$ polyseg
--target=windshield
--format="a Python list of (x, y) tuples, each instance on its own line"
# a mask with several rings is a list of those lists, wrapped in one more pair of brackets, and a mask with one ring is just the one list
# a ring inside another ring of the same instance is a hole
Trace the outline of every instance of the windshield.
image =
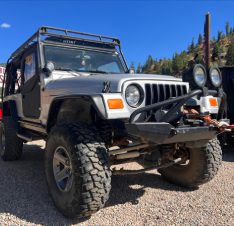
[(45, 56), (45, 63), (51, 62), (55, 65), (55, 70), (72, 70), (81, 72), (100, 73), (125, 73), (123, 66), (120, 60), (117, 52), (100, 52), (88, 50), (82, 50), (78, 49), (68, 48), (53, 46), (45, 46), (44, 52)]

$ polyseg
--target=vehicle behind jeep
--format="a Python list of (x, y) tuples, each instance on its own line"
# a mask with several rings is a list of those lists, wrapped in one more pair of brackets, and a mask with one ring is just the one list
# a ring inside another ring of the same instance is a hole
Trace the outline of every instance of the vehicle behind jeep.
[[(120, 41), (116, 38), (49, 27), (41, 27), (36, 33), (13, 53), (7, 63), (4, 86), (3, 113), (3, 124), (1, 130), (1, 156), (4, 161), (18, 160), (22, 156), (23, 143), (44, 138), (46, 142), (45, 159), (45, 171), (49, 192), (57, 208), (66, 216), (71, 218), (89, 216), (102, 208), (108, 199), (111, 186), (111, 174), (134, 174), (157, 168), (162, 176), (172, 182), (182, 186), (191, 187), (196, 187), (211, 180), (217, 173), (221, 163), (221, 151), (216, 135), (227, 128), (228, 124), (217, 120), (223, 97), (219, 82), (220, 74), (211, 77), (202, 65), (196, 65), (185, 73), (182, 80), (171, 76), (140, 74), (134, 74), (129, 70), (121, 49)], [(132, 171), (127, 169), (115, 170), (113, 166), (122, 163), (134, 161), (140, 163), (144, 169)]]
[[(222, 117), (226, 117), (231, 120), (230, 121), (231, 124), (234, 124), (234, 66), (222, 66), (224, 67), (220, 67), (220, 69), (222, 73), (222, 86), (225, 93), (225, 98), (226, 103), (222, 113)], [(234, 145), (234, 128), (232, 128), (232, 131), (227, 133), (223, 133), (219, 135), (219, 139), (222, 146), (224, 146), (224, 147), (229, 145), (232, 146)]]

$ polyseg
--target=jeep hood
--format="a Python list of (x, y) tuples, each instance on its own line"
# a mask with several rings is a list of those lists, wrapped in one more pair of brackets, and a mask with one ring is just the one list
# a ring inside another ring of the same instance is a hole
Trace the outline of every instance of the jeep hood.
[(110, 89), (112, 93), (121, 92), (121, 88), (124, 83), (128, 81), (139, 82), (143, 80), (145, 81), (152, 82), (162, 81), (175, 83), (178, 82), (182, 82), (182, 80), (172, 76), (162, 75), (138, 74), (92, 74), (94, 75), (72, 73), (73, 72), (68, 72), (54, 71), (52, 77), (46, 80), (45, 90), (58, 90), (63, 91), (67, 93), (75, 93), (79, 92), (80, 94), (87, 93), (101, 93), (103, 88), (103, 83), (109, 80), (110, 84)]

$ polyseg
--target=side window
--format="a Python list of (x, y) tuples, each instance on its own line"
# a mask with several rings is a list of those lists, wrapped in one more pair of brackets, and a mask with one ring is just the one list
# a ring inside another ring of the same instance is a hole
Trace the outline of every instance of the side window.
[(22, 83), (21, 79), (22, 79), (20, 75), (20, 61), (17, 60), (12, 62), (7, 65), (7, 70), (5, 87), (5, 95), (10, 95), (15, 94), (20, 92), (21, 84)]
[(36, 64), (35, 53), (32, 53), (26, 57), (24, 61), (24, 79), (26, 83), (31, 77), (33, 77), (36, 73)]

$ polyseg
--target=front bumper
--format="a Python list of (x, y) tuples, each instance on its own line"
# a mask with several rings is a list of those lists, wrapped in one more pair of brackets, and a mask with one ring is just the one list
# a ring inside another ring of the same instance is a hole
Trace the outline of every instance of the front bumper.
[(207, 141), (214, 138), (216, 136), (217, 132), (217, 128), (213, 127), (214, 126), (209, 126), (185, 127), (187, 126), (176, 128), (171, 125), (172, 124), (166, 123), (153, 123), (147, 122), (149, 123), (127, 123), (125, 126), (128, 133), (129, 134), (133, 136), (137, 137), (144, 143), (165, 144), (178, 143), (182, 143), (199, 141)]
[[(214, 138), (216, 135), (218, 130), (217, 127), (211, 125), (197, 126), (192, 126), (174, 127), (169, 123), (174, 120), (174, 113), (178, 111), (189, 99), (195, 96), (202, 94), (202, 90), (195, 90), (187, 94), (176, 98), (167, 100), (138, 109), (132, 113), (130, 117), (129, 122), (125, 124), (126, 129), (129, 135), (137, 137), (144, 143), (166, 144), (175, 143), (185, 143), (190, 142), (205, 143), (202, 141), (207, 141)], [(161, 118), (159, 122), (137, 122), (134, 120), (137, 115), (141, 113), (153, 110), (157, 110), (166, 106), (174, 104), (166, 114)]]

